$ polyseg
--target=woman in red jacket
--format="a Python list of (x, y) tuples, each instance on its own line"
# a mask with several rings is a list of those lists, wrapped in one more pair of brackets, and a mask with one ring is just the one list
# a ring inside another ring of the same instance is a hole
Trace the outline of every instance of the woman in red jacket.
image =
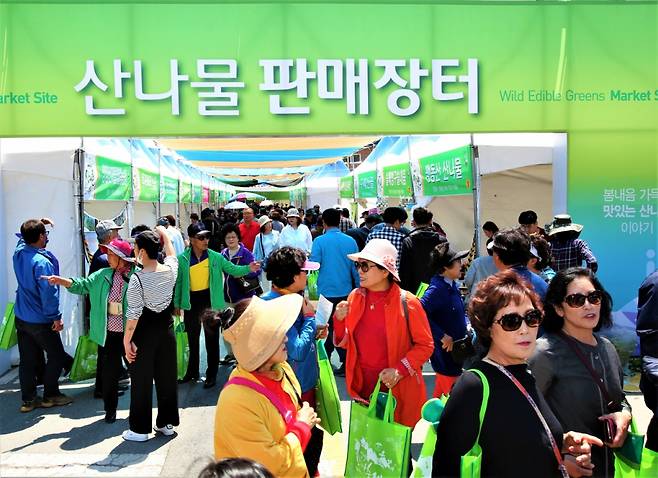
[(347, 349), (346, 366), (346, 377), (347, 391), (353, 399), (367, 401), (372, 393), (377, 382), (381, 380), (383, 390), (391, 389), (397, 401), (395, 421), (404, 425), (413, 427), (420, 418), (422, 406), (426, 400), (426, 391), (421, 369), (433, 352), (434, 343), (426, 315), (417, 297), (399, 287), (399, 277), (396, 267), (397, 250), (387, 239), (372, 239), (360, 253), (348, 255), (358, 268), (361, 288), (352, 291), (347, 300), (338, 304), (335, 315), (335, 345)]

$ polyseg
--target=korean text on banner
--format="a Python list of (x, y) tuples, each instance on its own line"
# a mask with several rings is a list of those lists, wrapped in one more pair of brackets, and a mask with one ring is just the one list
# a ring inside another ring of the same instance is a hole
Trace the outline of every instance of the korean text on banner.
[(129, 163), (100, 156), (86, 155), (85, 173), (85, 200), (109, 200), (126, 201), (130, 199), (132, 186), (131, 167)]
[(397, 164), (399, 165), (388, 166), (383, 168), (383, 192), (386, 197), (413, 197), (412, 188), (411, 171), (409, 163)]
[(343, 198), (351, 199), (355, 197), (354, 178), (352, 175), (350, 175), (340, 178), (340, 197)]
[(422, 177), (423, 191), (423, 195), (428, 196), (466, 195), (472, 193), (472, 150), (470, 144), (456, 149), (425, 157), (419, 160)]
[(165, 176), (161, 176), (161, 203), (178, 203), (178, 179)]
[(377, 197), (377, 171), (368, 171), (358, 175), (358, 198), (373, 198)]

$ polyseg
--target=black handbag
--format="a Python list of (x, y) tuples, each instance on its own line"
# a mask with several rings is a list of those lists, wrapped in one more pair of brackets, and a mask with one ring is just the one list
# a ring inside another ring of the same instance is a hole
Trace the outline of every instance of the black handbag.
[(259, 277), (251, 278), (251, 279), (244, 276), (235, 279), (242, 293), (246, 295), (247, 294), (254, 293), (258, 295), (262, 294), (262, 289), (260, 285)]
[(466, 360), (474, 356), (476, 352), (473, 342), (473, 333), (469, 329), (465, 337), (453, 341), (453, 347), (451, 352), (451, 356), (454, 361), (459, 365), (463, 364)]

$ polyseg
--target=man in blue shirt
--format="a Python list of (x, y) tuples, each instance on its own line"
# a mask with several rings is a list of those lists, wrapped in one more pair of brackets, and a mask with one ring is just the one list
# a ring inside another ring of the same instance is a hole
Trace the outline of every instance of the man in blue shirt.
[(493, 257), (494, 263), (499, 271), (507, 269), (512, 269), (530, 284), (534, 290), (544, 302), (548, 286), (544, 280), (538, 275), (530, 271), (527, 267), (527, 263), (530, 257), (530, 238), (525, 232), (519, 229), (508, 229), (500, 231), (494, 235), (493, 240), (487, 247), (493, 251)]
[[(355, 239), (339, 231), (341, 212), (336, 209), (328, 209), (323, 212), (322, 216), (325, 227), (325, 233), (314, 240), (310, 260), (311, 261), (320, 263), (318, 279), (318, 292), (334, 304), (330, 317), (332, 317), (337, 304), (346, 299), (349, 294), (354, 288), (359, 286), (359, 276), (353, 262), (346, 256), (359, 252)], [(329, 337), (325, 345), (329, 359), (334, 349), (333, 340), (333, 317), (329, 322)], [(344, 375), (345, 349), (336, 349), (342, 364), (335, 374)]]
[[(72, 399), (60, 393), (58, 379), (66, 361), (66, 356), (59, 333), (63, 328), (59, 306), (59, 288), (51, 285), (41, 277), (54, 275), (58, 272), (52, 256), (45, 249), (49, 237), (43, 221), (31, 219), (21, 225), (21, 236), (13, 256), (13, 265), (18, 284), (15, 303), (16, 325), (20, 357), (19, 374), (22, 398), (21, 412), (28, 412), (39, 406), (45, 408), (72, 403)], [(44, 374), (44, 400), (39, 399), (36, 388), (39, 363), (42, 359), (44, 352), (48, 355)]]

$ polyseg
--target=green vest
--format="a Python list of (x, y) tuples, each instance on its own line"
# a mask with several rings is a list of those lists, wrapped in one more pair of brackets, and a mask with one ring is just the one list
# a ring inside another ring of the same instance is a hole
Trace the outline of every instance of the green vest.
[[(224, 297), (223, 274), (226, 273), (236, 277), (241, 277), (250, 273), (249, 265), (242, 266), (236, 265), (229, 261), (221, 254), (209, 249), (208, 251), (209, 271), (209, 279), (211, 306), (213, 310), (223, 310), (226, 305)], [(178, 271), (174, 294), (174, 307), (183, 310), (191, 310), (190, 297), (190, 267), (191, 247), (188, 247), (182, 254), (178, 256)]]
[[(91, 305), (89, 338), (99, 345), (104, 346), (107, 333), (107, 307), (109, 295), (112, 284), (114, 269), (108, 267), (98, 270), (86, 278), (71, 278), (73, 284), (67, 289), (71, 293), (81, 295), (89, 295)], [(125, 328), (125, 315), (127, 311), (127, 302), (126, 293), (129, 282), (124, 282), (122, 291), (123, 320)], [(133, 265), (128, 274), (129, 279), (135, 270)]]

